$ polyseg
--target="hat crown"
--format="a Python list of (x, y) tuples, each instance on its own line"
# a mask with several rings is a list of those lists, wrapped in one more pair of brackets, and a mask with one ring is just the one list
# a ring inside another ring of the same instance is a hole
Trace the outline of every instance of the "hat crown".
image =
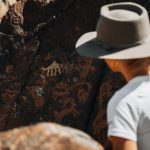
[(149, 19), (148, 14), (145, 8), (135, 3), (127, 2), (125, 3), (117, 3), (106, 5), (101, 8), (101, 16), (97, 24), (97, 30), (93, 32), (89, 32), (85, 34), (80, 37), (76, 44), (77, 52), (81, 55), (83, 56), (96, 58), (103, 59), (136, 59), (150, 57), (150, 32)]
[(111, 15), (109, 16), (113, 18), (111, 19), (116, 19), (124, 21), (129, 21), (130, 20), (137, 19), (139, 16), (140, 15), (136, 13), (128, 10), (118, 9), (116, 10), (114, 10), (110, 11), (109, 15)]
[(101, 8), (101, 15), (97, 25), (97, 38), (109, 44), (109, 45), (118, 47), (123, 46), (133, 45), (139, 43), (144, 40), (148, 38), (150, 34), (149, 21), (148, 15), (146, 9), (143, 7), (139, 5), (134, 3), (127, 2), (125, 3), (121, 3), (106, 5)]

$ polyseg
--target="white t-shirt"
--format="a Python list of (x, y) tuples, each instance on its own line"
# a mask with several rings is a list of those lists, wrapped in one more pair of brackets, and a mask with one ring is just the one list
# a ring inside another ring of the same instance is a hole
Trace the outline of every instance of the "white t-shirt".
[(114, 95), (111, 99), (108, 104), (107, 111), (108, 132), (108, 137), (110, 136), (114, 136), (121, 137), (127, 139), (134, 140), (132, 141), (137, 141), (138, 146), (138, 150), (150, 150), (150, 76), (140, 76), (135, 78), (128, 82), (128, 84), (126, 85), (114, 94)]

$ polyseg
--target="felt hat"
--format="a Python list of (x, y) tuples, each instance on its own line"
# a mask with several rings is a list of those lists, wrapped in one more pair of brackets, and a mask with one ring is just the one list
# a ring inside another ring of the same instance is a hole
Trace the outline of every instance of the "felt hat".
[(105, 5), (101, 7), (99, 20), (98, 20), (97, 24), (96, 31), (86, 33), (80, 37), (76, 44), (76, 47), (77, 51), (80, 55), (90, 57), (102, 59), (134, 59), (141, 58), (150, 57), (150, 26), (148, 14), (145, 8), (138, 4), (129, 2), (120, 2), (122, 3), (117, 3)]

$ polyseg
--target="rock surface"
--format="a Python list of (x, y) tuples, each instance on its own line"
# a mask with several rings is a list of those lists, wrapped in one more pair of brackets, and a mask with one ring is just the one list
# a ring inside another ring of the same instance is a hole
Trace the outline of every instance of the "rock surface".
[(16, 0), (4, 0), (6, 1), (1, 1), (0, 4), (0, 23), (2, 19), (6, 14), (9, 9), (9, 7), (16, 3)]
[(4, 133), (0, 133), (0, 150), (27, 150), (103, 150), (102, 146), (88, 135), (83, 132), (76, 129), (74, 129), (56, 124), (46, 123), (42, 123), (40, 124), (34, 125), (27, 127), (15, 129)]

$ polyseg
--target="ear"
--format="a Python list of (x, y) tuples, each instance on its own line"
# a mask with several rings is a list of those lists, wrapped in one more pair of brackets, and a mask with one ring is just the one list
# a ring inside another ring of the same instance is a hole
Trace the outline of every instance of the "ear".
[(105, 59), (105, 61), (109, 67), (113, 72), (118, 72), (119, 70), (119, 62), (117, 60), (113, 59)]

